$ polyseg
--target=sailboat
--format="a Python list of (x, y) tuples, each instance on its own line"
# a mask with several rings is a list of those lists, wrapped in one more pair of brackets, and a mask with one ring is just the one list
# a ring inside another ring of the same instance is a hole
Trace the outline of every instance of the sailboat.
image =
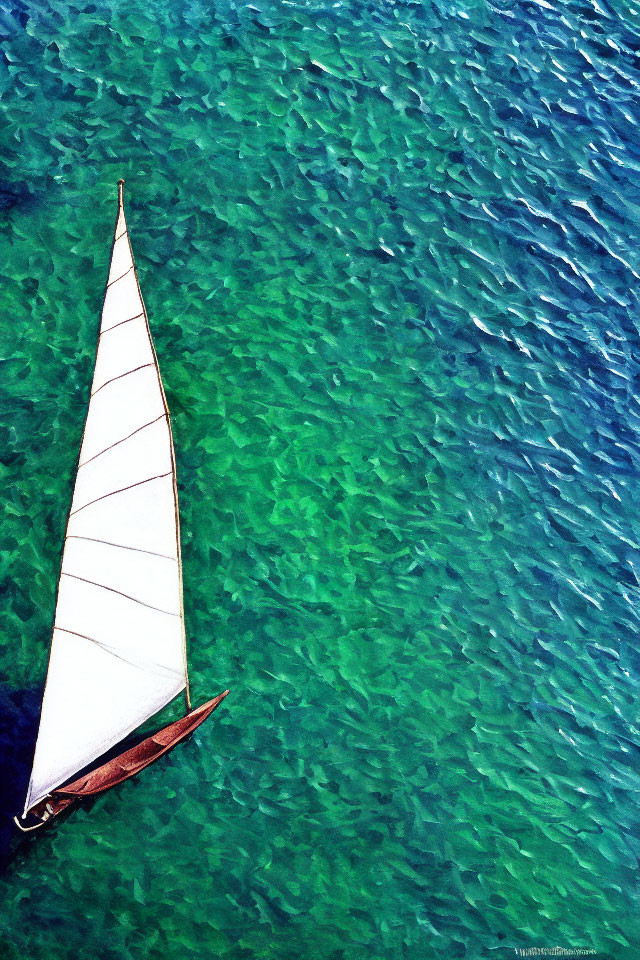
[[(93, 379), (64, 542), (48, 668), (32, 769), (23, 814), (13, 819), (22, 831), (37, 829), (84, 798), (96, 795), (132, 777), (193, 732), (216, 709), (229, 690), (193, 710), (191, 706), (184, 613), (176, 466), (170, 417), (129, 238), (123, 202), (123, 179), (118, 182), (118, 208), (102, 311)], [(142, 742), (105, 761), (105, 755), (180, 694), (185, 694), (186, 714)]]

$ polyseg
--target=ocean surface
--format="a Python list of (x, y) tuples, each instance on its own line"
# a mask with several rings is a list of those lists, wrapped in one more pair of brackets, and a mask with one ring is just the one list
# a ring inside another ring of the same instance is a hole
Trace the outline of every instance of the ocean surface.
[[(638, 858), (640, 843), (639, 549), (640, 5), (624, 0), (465, 0), (461, 2), (158, 0), (0, 0), (0, 451), (1, 455), (0, 768), (4, 868), (0, 876), (1, 960), (488, 960), (535, 947), (592, 951), (599, 959), (640, 957)], [(18, 846), (9, 825), (24, 796), (45, 674), (63, 536), (89, 388), (119, 177), (125, 177), (129, 227), (174, 424), (181, 505), (185, 598), (194, 702), (232, 688), (223, 706), (192, 739), (142, 775)]]

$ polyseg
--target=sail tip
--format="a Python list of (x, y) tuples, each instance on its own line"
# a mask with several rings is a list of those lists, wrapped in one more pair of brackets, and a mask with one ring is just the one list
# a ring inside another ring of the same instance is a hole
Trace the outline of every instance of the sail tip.
[(124, 179), (120, 178), (117, 182), (118, 192), (118, 203), (121, 208), (123, 205), (123, 188), (125, 183)]

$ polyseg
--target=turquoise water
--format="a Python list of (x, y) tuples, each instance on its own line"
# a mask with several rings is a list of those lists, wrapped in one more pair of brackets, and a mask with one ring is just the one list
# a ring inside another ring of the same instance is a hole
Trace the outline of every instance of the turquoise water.
[(181, 504), (186, 613), (194, 700), (199, 703), (229, 686), (233, 694), (192, 740), (137, 778), (12, 851), (0, 880), (0, 957), (34, 960), (415, 960), (514, 956), (514, 947), (582, 948), (613, 959), (638, 957), (638, 535), (638, 321), (640, 154), (637, 143), (640, 9), (626, 2), (303, 3), (51, 2), (0, 4), (4, 64), (0, 77), (0, 309), (3, 589), (0, 617), (1, 738), (8, 785), (5, 814), (19, 802), (45, 671), (63, 534), (88, 392), (119, 177), (125, 177), (129, 226), (174, 423)]

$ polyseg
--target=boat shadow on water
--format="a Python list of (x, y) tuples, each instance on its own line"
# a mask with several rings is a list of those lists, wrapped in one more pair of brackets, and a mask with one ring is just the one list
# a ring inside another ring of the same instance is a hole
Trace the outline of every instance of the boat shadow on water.
[[(14, 689), (8, 683), (0, 682), (0, 873), (8, 867), (19, 848), (32, 837), (38, 836), (39, 832), (26, 835), (18, 830), (13, 818), (22, 812), (33, 761), (34, 750), (39, 724), (43, 692), (41, 688)], [(139, 733), (126, 737), (123, 742), (106, 753), (101, 759), (106, 761), (126, 747), (136, 745), (143, 737)], [(93, 798), (89, 798), (83, 802), (90, 805)]]
[(38, 729), (42, 697), (42, 688), (15, 689), (4, 683), (0, 683), (0, 869), (5, 868), (11, 859), (17, 830), (12, 819), (17, 812), (21, 812), (32, 766), (34, 746)]
[[(8, 867), (20, 847), (39, 835), (40, 831), (26, 835), (15, 826), (14, 817), (22, 812), (33, 761), (34, 747), (38, 732), (43, 693), (40, 688), (14, 689), (8, 684), (0, 682), (0, 873)], [(137, 745), (145, 735), (136, 731), (104, 754), (97, 762), (106, 762), (121, 753), (123, 749)], [(83, 805), (90, 806), (96, 798), (90, 797), (83, 800)], [(90, 764), (80, 774), (90, 770)], [(65, 811), (62, 820), (69, 816)]]

